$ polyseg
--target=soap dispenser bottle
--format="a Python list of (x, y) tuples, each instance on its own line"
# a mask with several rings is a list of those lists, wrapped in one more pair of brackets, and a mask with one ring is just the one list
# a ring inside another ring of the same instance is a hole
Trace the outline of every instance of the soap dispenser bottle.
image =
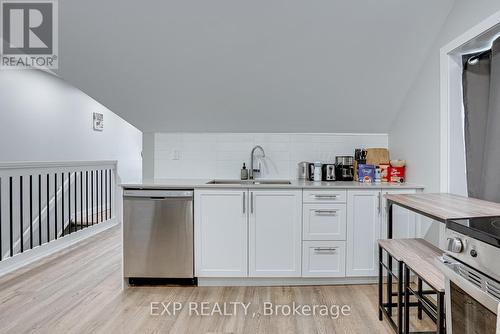
[(247, 180), (249, 176), (248, 173), (248, 168), (247, 170), (246, 166), (244, 162), (241, 170), (241, 180)]

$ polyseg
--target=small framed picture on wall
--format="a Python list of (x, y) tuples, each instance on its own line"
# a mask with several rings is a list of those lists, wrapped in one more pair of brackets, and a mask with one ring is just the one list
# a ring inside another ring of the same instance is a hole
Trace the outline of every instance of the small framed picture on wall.
[(93, 115), (93, 129), (96, 131), (103, 131), (104, 127), (103, 120), (103, 114), (94, 112)]

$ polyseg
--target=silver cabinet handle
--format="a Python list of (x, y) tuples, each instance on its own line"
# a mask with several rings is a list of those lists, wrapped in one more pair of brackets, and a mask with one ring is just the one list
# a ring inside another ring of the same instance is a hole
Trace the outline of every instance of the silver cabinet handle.
[(319, 252), (327, 252), (332, 253), (336, 252), (336, 251), (338, 247), (316, 247), (318, 248), (314, 248), (314, 251), (318, 253)]
[(330, 215), (335, 215), (337, 212), (337, 210), (315, 210), (316, 215), (317, 214)]
[(251, 207), (251, 212), (253, 215), (254, 209), (254, 199), (253, 192), (250, 193)]
[(246, 192), (243, 192), (243, 214), (245, 214), (246, 210)]
[(314, 195), (315, 198), (320, 199), (334, 199), (338, 197), (338, 195)]
[(381, 194), (379, 191), (378, 196), (378, 214), (382, 213), (381, 212)]

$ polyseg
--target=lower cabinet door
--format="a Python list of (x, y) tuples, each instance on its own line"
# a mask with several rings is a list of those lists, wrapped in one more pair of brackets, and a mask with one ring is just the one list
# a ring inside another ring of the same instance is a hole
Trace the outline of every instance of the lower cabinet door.
[(195, 190), (195, 197), (195, 273), (197, 277), (244, 277), (248, 276), (247, 263), (247, 238), (248, 194), (247, 190), (221, 190)]
[(348, 190), (347, 215), (347, 220), (346, 273), (348, 277), (356, 277), (377, 276), (378, 272), (378, 250), (377, 241), (380, 235), (381, 205), (381, 192), (378, 190)]
[(345, 241), (303, 241), (303, 252), (302, 277), (345, 277)]
[(301, 236), (302, 208), (302, 190), (256, 190), (250, 189), (249, 218), (249, 277), (301, 277), (301, 250), (302, 240)]

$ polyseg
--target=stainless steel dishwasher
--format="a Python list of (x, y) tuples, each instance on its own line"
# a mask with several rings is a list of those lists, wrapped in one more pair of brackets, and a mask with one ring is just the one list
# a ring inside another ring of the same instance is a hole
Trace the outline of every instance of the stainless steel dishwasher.
[(191, 279), (194, 284), (193, 207), (193, 190), (172, 190), (124, 189), (124, 213), (123, 240), (124, 274), (132, 284), (142, 279)]

